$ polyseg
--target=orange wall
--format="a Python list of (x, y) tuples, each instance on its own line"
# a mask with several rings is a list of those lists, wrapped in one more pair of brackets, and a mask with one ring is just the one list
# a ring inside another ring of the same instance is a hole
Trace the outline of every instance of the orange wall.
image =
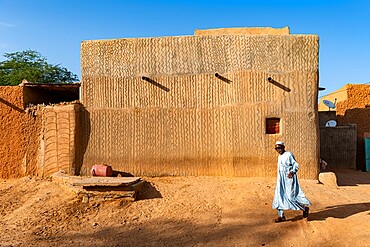
[(40, 126), (37, 119), (23, 110), (23, 88), (16, 86), (2, 86), (0, 89), (0, 117), (1, 121), (0, 128), (0, 178), (11, 178), (20, 177), (26, 175), (33, 175), (37, 173), (37, 152), (39, 144), (38, 134), (40, 130)]
[(347, 87), (347, 91), (348, 99), (337, 104), (337, 110), (338, 124), (342, 125), (351, 124), (357, 124), (357, 169), (364, 170), (365, 168), (365, 158), (364, 135), (365, 132), (370, 132), (370, 108), (366, 107), (370, 105), (370, 85), (364, 85), (349, 84)]

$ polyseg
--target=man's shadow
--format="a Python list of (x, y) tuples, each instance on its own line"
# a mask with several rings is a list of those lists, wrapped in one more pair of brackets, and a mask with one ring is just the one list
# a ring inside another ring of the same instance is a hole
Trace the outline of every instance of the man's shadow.
[[(367, 211), (370, 211), (370, 202), (365, 202), (367, 203), (361, 203), (347, 204), (331, 206), (327, 207), (323, 210), (317, 212), (313, 212), (309, 214), (308, 221), (322, 221), (330, 217), (343, 219), (356, 214)], [(296, 216), (290, 221), (295, 221), (300, 220), (304, 217), (302, 216)]]

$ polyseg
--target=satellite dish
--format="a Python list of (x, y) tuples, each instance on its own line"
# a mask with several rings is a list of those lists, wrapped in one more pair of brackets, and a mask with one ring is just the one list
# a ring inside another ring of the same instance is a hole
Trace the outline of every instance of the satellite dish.
[(336, 107), (334, 103), (328, 100), (323, 100), (323, 103), (327, 106), (329, 107), (329, 112), (331, 107), (332, 108), (334, 109)]
[(337, 122), (334, 120), (330, 120), (324, 125), (327, 127), (336, 127), (337, 126)]

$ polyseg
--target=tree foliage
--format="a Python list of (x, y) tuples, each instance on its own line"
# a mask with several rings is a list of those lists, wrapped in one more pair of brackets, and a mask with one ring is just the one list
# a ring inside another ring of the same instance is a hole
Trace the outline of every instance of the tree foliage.
[(48, 63), (45, 58), (39, 52), (31, 50), (25, 50), (25, 51), (10, 53), (5, 53), (4, 57), (7, 59), (4, 61), (0, 62), (0, 85), (19, 85), (23, 79), (27, 80), (28, 82), (44, 84), (70, 83), (78, 81), (77, 75), (69, 71), (65, 68), (59, 65), (53, 65)]

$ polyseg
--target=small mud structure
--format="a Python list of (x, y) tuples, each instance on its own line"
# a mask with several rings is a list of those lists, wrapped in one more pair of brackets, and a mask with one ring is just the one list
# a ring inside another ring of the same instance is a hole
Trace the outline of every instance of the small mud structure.
[(142, 188), (144, 181), (139, 177), (91, 177), (73, 176), (66, 174), (62, 172), (57, 172), (51, 176), (52, 180), (60, 184), (76, 193), (83, 203), (94, 202), (98, 202), (110, 200), (115, 200), (134, 201), (137, 197), (141, 188)]

